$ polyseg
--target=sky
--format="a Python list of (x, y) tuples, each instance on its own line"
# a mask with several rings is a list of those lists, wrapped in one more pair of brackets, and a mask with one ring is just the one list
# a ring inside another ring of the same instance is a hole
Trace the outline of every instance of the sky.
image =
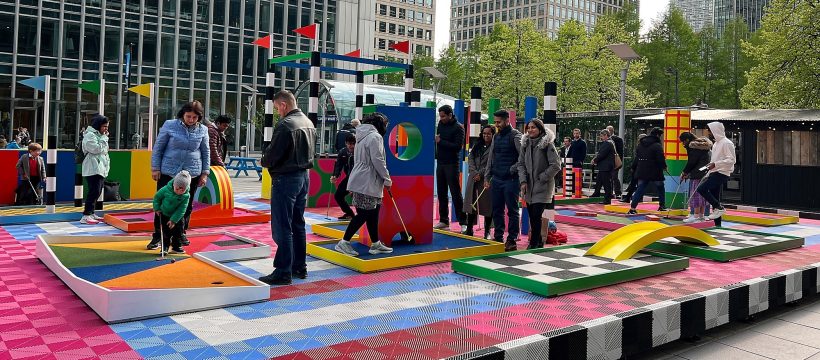
[[(436, 7), (435, 32), (435, 47), (434, 56), (438, 59), (438, 55), (442, 50), (447, 48), (449, 43), (450, 10), (451, 0), (439, 0), (435, 1)], [(660, 16), (668, 6), (669, 0), (641, 0), (639, 12), (642, 23), (641, 33), (645, 34), (651, 26), (652, 20)]]

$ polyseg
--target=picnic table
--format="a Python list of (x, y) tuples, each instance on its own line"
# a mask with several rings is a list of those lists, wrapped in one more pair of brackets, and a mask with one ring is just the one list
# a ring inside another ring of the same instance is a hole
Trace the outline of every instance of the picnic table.
[(226, 164), (225, 168), (229, 170), (236, 170), (234, 178), (238, 177), (240, 173), (244, 172), (245, 175), (248, 176), (248, 170), (256, 171), (261, 181), (262, 175), (262, 167), (258, 165), (256, 158), (246, 157), (241, 157), (235, 156), (230, 158)]

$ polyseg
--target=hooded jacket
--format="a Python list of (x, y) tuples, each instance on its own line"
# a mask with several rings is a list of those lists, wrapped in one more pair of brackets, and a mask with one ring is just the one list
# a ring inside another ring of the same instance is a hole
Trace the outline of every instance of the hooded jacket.
[(386, 167), (386, 162), (383, 138), (372, 124), (363, 124), (357, 127), (356, 136), (357, 143), (354, 152), (354, 165), (349, 175), (348, 186), (348, 191), (362, 194), (382, 199), (384, 187), (393, 185), (389, 173)]
[(705, 175), (707, 171), (700, 171), (699, 169), (709, 164), (710, 160), (710, 156), (709, 152), (712, 145), (711, 141), (704, 137), (699, 137), (694, 140), (690, 141), (686, 148), (687, 152), (687, 163), (682, 172), (689, 175), (689, 179), (697, 180), (702, 179)]
[(158, 190), (153, 199), (153, 211), (160, 211), (163, 215), (168, 216), (173, 223), (178, 223), (184, 215), (188, 206), (190, 195), (189, 187), (181, 196), (174, 191), (174, 181), (169, 181), (165, 186)]
[(711, 161), (715, 166), (715, 167), (707, 173), (719, 173), (729, 177), (733, 171), (736, 161), (735, 148), (733, 142), (726, 137), (724, 125), (719, 122), (712, 122), (707, 124), (715, 140), (715, 142), (712, 148)]
[(210, 153), (207, 127), (199, 123), (191, 127), (186, 126), (181, 119), (165, 121), (160, 130), (153, 147), (151, 162), (152, 170), (159, 170), (162, 174), (173, 177), (182, 170), (187, 170), (193, 178), (203, 174), (208, 175), (210, 171)]
[[(463, 211), (468, 214), (472, 214), (477, 210), (472, 207), (476, 200), (474, 196), (479, 195), (474, 193), (476, 188), (483, 188), (484, 176), (489, 159), (490, 152), (489, 151), (490, 146), (481, 141), (471, 148), (468, 158), (468, 179), (463, 204)], [(492, 205), (490, 192), (484, 192), (478, 199), (476, 206), (479, 214), (486, 217), (492, 217)], [(479, 181), (473, 181), (474, 177), (479, 175)]]
[(648, 135), (641, 139), (636, 149), (636, 160), (637, 164), (635, 177), (639, 180), (652, 181), (664, 181), (663, 171), (667, 168), (663, 151), (659, 137), (652, 135)]
[(85, 177), (89, 176), (100, 175), (106, 178), (110, 169), (110, 159), (108, 153), (109, 148), (107, 135), (101, 133), (93, 127), (88, 126), (83, 136), (82, 145), (83, 151), (86, 155), (82, 163), (82, 176)]
[(553, 142), (555, 139), (555, 134), (549, 129), (545, 129), (545, 133), (541, 136), (533, 139), (528, 136), (522, 136), (518, 164), (519, 183), (523, 184), (527, 184), (527, 190), (524, 194), (524, 200), (528, 203), (551, 203), (554, 195), (555, 183), (555, 175), (560, 171), (561, 167), (559, 156)]

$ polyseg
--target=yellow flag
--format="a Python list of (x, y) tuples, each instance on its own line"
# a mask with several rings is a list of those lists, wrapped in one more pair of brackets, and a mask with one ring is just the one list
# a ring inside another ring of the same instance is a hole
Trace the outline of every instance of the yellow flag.
[(128, 90), (143, 96), (145, 97), (149, 97), (150, 99), (150, 89), (151, 83), (146, 83), (129, 88)]

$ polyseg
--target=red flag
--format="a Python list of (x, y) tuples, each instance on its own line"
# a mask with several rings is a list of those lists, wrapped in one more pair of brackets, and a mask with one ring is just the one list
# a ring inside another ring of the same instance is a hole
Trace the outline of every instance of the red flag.
[(270, 35), (263, 37), (253, 41), (253, 44), (264, 48), (269, 49), (270, 47)]
[(407, 41), (398, 42), (391, 46), (391, 48), (401, 52), (409, 54), (410, 52), (410, 44), (409, 40), (405, 40)]
[(318, 30), (317, 24), (314, 23), (314, 24), (295, 29), (296, 30), (292, 30), (297, 33), (312, 39), (316, 39), (317, 37), (317, 28)]
[(357, 58), (361, 57), (361, 50), (359, 49), (357, 49), (353, 51), (345, 54), (343, 55), (346, 56), (357, 57)]

